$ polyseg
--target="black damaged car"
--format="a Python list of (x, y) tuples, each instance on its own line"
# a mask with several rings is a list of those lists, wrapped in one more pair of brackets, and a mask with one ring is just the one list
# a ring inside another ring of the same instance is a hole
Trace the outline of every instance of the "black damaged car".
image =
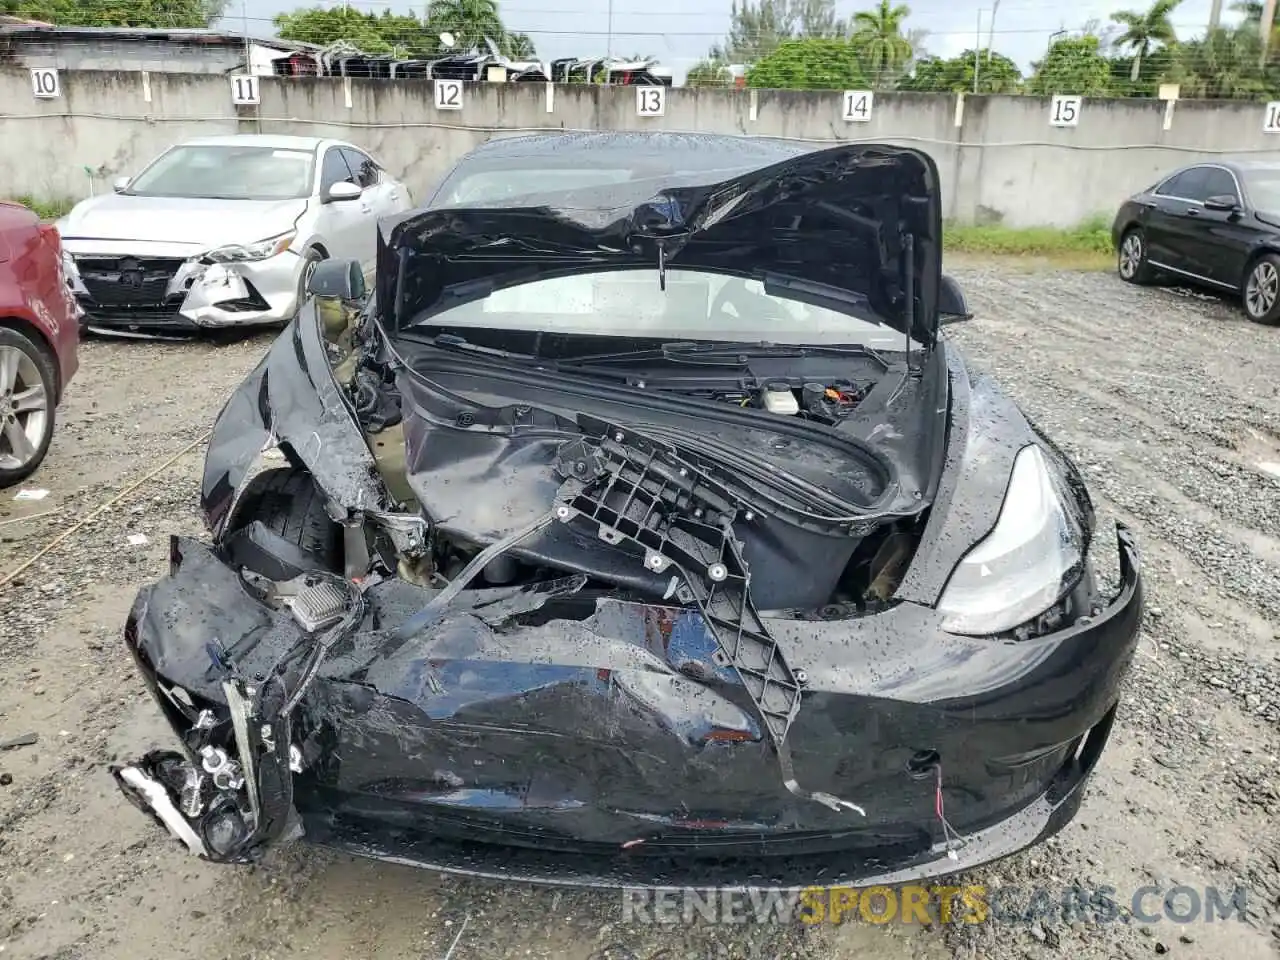
[[(633, 133), (505, 139), (464, 157), (424, 209), (381, 224), (376, 283), (367, 295), (357, 264), (329, 261), (317, 267), (305, 307), (223, 409), (208, 448), (202, 495), (212, 542), (174, 538), (169, 575), (139, 593), (125, 639), (181, 745), (112, 769), (124, 793), (204, 859), (241, 863), (296, 835), (357, 854), (475, 875), (562, 884), (798, 887), (921, 879), (975, 866), (1044, 840), (1071, 820), (1108, 737), (1140, 627), (1142, 596), (1137, 550), (1127, 530), (1098, 534), (1087, 490), (1073, 464), (939, 333), (939, 324), (968, 315), (959, 288), (942, 274), (938, 169), (924, 152), (883, 145), (806, 146), (730, 137)], [(1093, 570), (1097, 552), (1119, 550), (1119, 591), (1104, 593)], [(260, 453), (280, 449), (290, 465), (252, 474)]]

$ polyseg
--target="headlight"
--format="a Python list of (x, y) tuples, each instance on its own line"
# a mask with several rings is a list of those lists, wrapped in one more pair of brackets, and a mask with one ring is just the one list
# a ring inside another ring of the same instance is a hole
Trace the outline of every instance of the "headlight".
[(1001, 510), (993, 531), (967, 553), (950, 577), (938, 605), (945, 631), (966, 635), (986, 635), (1003, 632), (1027, 622), (1052, 607), (1071, 589), (1083, 566), (1084, 533), (1074, 511), (1067, 504), (1071, 494), (1060, 475), (1050, 469), (1039, 446), (1031, 445), (1017, 453)]
[(275, 256), (287, 250), (296, 236), (296, 231), (248, 244), (232, 244), (215, 249), (206, 254), (205, 259), (214, 262), (228, 262), (261, 260)]

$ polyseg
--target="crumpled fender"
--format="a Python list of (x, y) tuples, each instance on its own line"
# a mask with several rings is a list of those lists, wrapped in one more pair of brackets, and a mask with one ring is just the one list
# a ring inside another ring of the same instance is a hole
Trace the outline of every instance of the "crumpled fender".
[(387, 509), (392, 502), (347, 400), (333, 376), (325, 343), (321, 337), (315, 300), (307, 300), (292, 323), (278, 337), (260, 363), (230, 397), (217, 418), (209, 442), (202, 481), (201, 506), (215, 539), (222, 535), (237, 491), (262, 450), (279, 445), (292, 462), (306, 467), (331, 502), (348, 511)]

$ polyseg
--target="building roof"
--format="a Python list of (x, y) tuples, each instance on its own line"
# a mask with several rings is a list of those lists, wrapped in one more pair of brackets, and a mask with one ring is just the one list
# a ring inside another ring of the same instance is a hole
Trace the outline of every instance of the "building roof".
[[(177, 41), (215, 46), (242, 46), (246, 39), (245, 35), (226, 31), (198, 28), (151, 28), (63, 26), (0, 16), (0, 38), (8, 39), (21, 38), (83, 42), (95, 40), (148, 40)], [(319, 51), (324, 48), (318, 45), (276, 38), (259, 38), (251, 36), (247, 38), (251, 43), (281, 50), (304, 52)]]

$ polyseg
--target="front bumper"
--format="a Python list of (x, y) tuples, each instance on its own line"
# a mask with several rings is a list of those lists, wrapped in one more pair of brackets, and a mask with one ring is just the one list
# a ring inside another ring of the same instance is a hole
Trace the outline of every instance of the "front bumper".
[(121, 265), (132, 266), (129, 257), (114, 253), (107, 257), (87, 253), (67, 254), (64, 265), (71, 288), (83, 312), (82, 327), (107, 332), (169, 331), (190, 333), (205, 329), (279, 325), (291, 320), (297, 312), (305, 259), (291, 250), (265, 260), (207, 264), (198, 259), (138, 258), (143, 270), (118, 269)]
[[(449, 617), (428, 635), (395, 644), (387, 631), (421, 604), (422, 591), (396, 580), (368, 590), (361, 624), (331, 655), (306, 694), (292, 735), (301, 771), (291, 778), (291, 810), (308, 838), (352, 853), (458, 873), (552, 884), (803, 887), (920, 880), (996, 860), (1053, 835), (1072, 818), (1108, 737), (1141, 624), (1142, 588), (1137, 551), (1127, 531), (1119, 529), (1123, 588), (1105, 609), (1065, 630), (1014, 644), (941, 633), (934, 610), (905, 603), (877, 616), (830, 622), (775, 621), (770, 626), (809, 683), (788, 737), (799, 782), (860, 802), (866, 817), (804, 801), (787, 792), (734, 677), (716, 660), (713, 637), (690, 611), (599, 600), (575, 614), (569, 596), (551, 600), (515, 590)], [(192, 710), (225, 706), (224, 684), (233, 673), (257, 683), (301, 636), (292, 618), (255, 601), (219, 557), (193, 541), (175, 541), (173, 574), (139, 594), (125, 636), (153, 693), (190, 750)], [(152, 758), (116, 773), (131, 800), (156, 812), (135, 781), (160, 765)], [(949, 841), (935, 810), (940, 791), (948, 824), (963, 840)]]

